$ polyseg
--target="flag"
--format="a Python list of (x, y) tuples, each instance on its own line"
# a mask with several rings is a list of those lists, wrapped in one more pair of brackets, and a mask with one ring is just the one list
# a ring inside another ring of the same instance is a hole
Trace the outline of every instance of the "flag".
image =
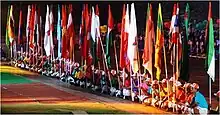
[(101, 49), (100, 36), (101, 38), (100, 33), (100, 26), (99, 13), (99, 9), (97, 4), (96, 6), (96, 10), (95, 14), (96, 22), (96, 42), (97, 40), (96, 47), (96, 61), (101, 60), (102, 54)]
[(189, 68), (188, 70), (189, 63), (188, 48), (188, 38), (189, 34), (188, 29), (190, 14), (189, 4), (187, 3), (184, 16), (185, 27), (186, 33), (186, 37), (181, 41), (183, 41), (182, 50), (183, 48), (182, 59), (181, 68), (180, 77), (182, 80), (189, 81)]
[[(128, 47), (128, 43), (129, 27), (129, 7), (127, 3), (127, 9), (125, 4), (124, 3), (123, 8), (122, 20), (121, 31), (121, 40), (120, 45), (121, 43), (120, 48), (120, 60), (119, 65), (121, 68), (125, 68), (130, 66), (130, 64), (127, 53)], [(130, 70), (129, 67), (128, 70)]]
[(81, 15), (81, 20), (79, 32), (79, 44), (82, 51), (83, 36), (84, 32), (83, 34), (84, 30), (83, 32), (84, 28), (84, 4), (83, 7)]
[[(178, 4), (174, 4), (173, 11), (173, 15), (171, 20), (171, 24), (170, 28), (169, 35), (172, 35), (171, 39), (172, 43), (173, 44), (177, 44), (178, 42), (178, 58), (179, 62), (181, 60), (182, 50), (182, 44), (181, 37), (179, 31), (179, 6)], [(172, 56), (171, 60), (173, 58)], [(173, 62), (172, 63), (173, 65)]]
[(31, 7), (32, 6), (28, 5), (28, 9), (27, 18), (26, 31), (26, 36), (27, 42), (26, 43), (27, 45), (26, 50), (26, 54), (28, 50), (29, 39), (30, 29), (30, 21), (31, 17), (30, 19), (31, 15)]
[(63, 58), (67, 59), (69, 54), (68, 49), (67, 51), (68, 45), (67, 47), (68, 41), (68, 40), (66, 36), (67, 31), (66, 33), (67, 30), (66, 29), (67, 22), (65, 21), (67, 20), (66, 13), (66, 6), (64, 5), (62, 5), (62, 23), (61, 21), (62, 29), (62, 48), (61, 46), (62, 52), (62, 58)]
[(32, 50), (34, 50), (34, 45), (35, 47), (34, 42), (34, 35), (35, 21), (35, 13), (36, 5), (32, 5), (31, 12), (30, 21), (29, 25), (30, 29), (29, 27), (30, 34), (30, 38), (29, 45), (30, 50), (34, 51)]
[(49, 23), (50, 25), (50, 29), (49, 27), (50, 31), (50, 40), (49, 38), (50, 42), (50, 46), (51, 56), (52, 54), (54, 59), (54, 51), (53, 38), (53, 33), (54, 29), (53, 25), (54, 21), (52, 9), (53, 9), (51, 5), (50, 15), (49, 19), (50, 19)]
[(22, 9), (20, 9), (19, 21), (19, 25), (18, 38), (18, 45), (20, 45), (21, 47), (22, 43)]
[(152, 76), (152, 63), (153, 47), (154, 35), (154, 25), (152, 17), (153, 17), (152, 14), (152, 8), (151, 4), (148, 4), (147, 16), (146, 21), (146, 25), (145, 38), (145, 42), (143, 56), (142, 55), (143, 60), (143, 64), (144, 68), (148, 70), (148, 71)]
[(207, 64), (208, 67), (207, 70), (208, 75), (212, 78), (213, 82), (215, 81), (215, 56), (214, 41), (214, 35), (213, 22), (211, 14), (212, 11), (211, 10), (212, 6), (211, 8), (211, 2), (209, 2), (209, 13), (208, 17), (209, 21), (208, 19), (209, 27), (209, 31), (208, 29), (209, 33), (208, 47), (207, 54), (207, 58), (206, 58), (208, 63)]
[(136, 19), (135, 10), (134, 3), (132, 3), (131, 6), (131, 13), (129, 28), (128, 43), (128, 47), (127, 54), (130, 61), (131, 67), (134, 73), (137, 73), (139, 69), (138, 67), (137, 52), (137, 41), (136, 43), (137, 32)]
[(82, 55), (85, 60), (87, 56), (87, 50), (88, 52), (87, 47), (87, 38), (89, 30), (89, 22), (90, 24), (89, 20), (90, 21), (89, 17), (90, 19), (88, 9), (88, 4), (85, 4), (84, 7), (84, 21), (85, 19), (84, 24), (84, 32), (83, 39), (83, 43), (82, 54), (84, 55)]
[(44, 44), (44, 48), (47, 56), (50, 56), (51, 54), (52, 48), (51, 50), (52, 42), (52, 38), (50, 28), (50, 19), (49, 10), (49, 6), (47, 5), (46, 19), (45, 24), (45, 29)]
[(13, 33), (14, 28), (14, 24), (13, 11), (13, 6), (11, 5), (8, 19), (8, 25), (7, 30), (8, 34), (8, 38), (6, 38), (6, 43), (8, 43), (7, 39), (9, 38), (9, 41), (12, 46), (12, 43), (14, 39), (14, 31)]
[(61, 17), (60, 6), (58, 3), (58, 15), (57, 28), (57, 33), (58, 47), (58, 57), (61, 58), (61, 52), (62, 54), (61, 49), (61, 41), (62, 37), (61, 39), (62, 35), (61, 24)]
[(161, 59), (162, 55), (162, 49), (164, 45), (164, 37), (163, 26), (162, 13), (161, 8), (161, 4), (159, 4), (158, 12), (157, 27), (156, 43), (155, 48), (155, 65), (154, 65), (156, 68), (156, 77), (159, 81), (160, 80), (161, 70), (161, 63), (162, 57)]
[(96, 18), (95, 14), (94, 7), (92, 7), (92, 11), (91, 24), (91, 35), (93, 42), (96, 42)]
[(7, 13), (8, 11), (7, 18), (6, 31), (6, 37), (5, 42), (6, 40), (6, 45), (9, 49), (9, 45), (10, 43), (8, 34), (9, 26), (9, 21), (10, 9), (10, 5), (9, 4), (8, 9)]
[(107, 63), (109, 67), (111, 65), (110, 60), (110, 51), (112, 44), (112, 35), (111, 37), (110, 33), (113, 28), (113, 22), (114, 24), (112, 15), (111, 11), (111, 8), (109, 4), (108, 6), (108, 29), (106, 37), (106, 53)]
[(72, 60), (73, 62), (74, 58), (73, 60), (74, 50), (74, 40), (75, 36), (74, 38), (75, 35), (73, 22), (72, 15), (72, 6), (70, 3), (69, 8), (69, 14), (67, 27), (68, 35), (70, 36), (68, 36), (70, 40), (69, 42), (70, 50), (69, 48), (70, 55), (69, 56), (70, 60)]

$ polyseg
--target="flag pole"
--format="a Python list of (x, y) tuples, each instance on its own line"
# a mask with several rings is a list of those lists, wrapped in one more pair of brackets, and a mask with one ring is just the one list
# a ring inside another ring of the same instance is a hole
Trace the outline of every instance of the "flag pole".
[(212, 80), (210, 76), (209, 79), (209, 98), (210, 108), (211, 106), (211, 80)]
[[(175, 84), (174, 86), (175, 80), (175, 62), (174, 64), (176, 56), (175, 55), (175, 49), (176, 45), (174, 43), (173, 46), (173, 53), (172, 51), (173, 55), (172, 57), (173, 57), (172, 61), (173, 60), (172, 62), (173, 66), (173, 79), (174, 77), (173, 84), (173, 92), (172, 93), (176, 92), (175, 91)], [(175, 93), (174, 96), (171, 97), (173, 98), (172, 101), (175, 101)], [(175, 111), (173, 106), (173, 113)]]
[[(165, 70), (166, 79), (168, 80), (167, 66), (166, 57), (166, 52), (165, 45), (163, 45), (164, 56), (164, 60)], [(169, 99), (169, 89), (168, 88), (169, 88), (168, 84), (169, 85), (167, 80), (167, 85), (168, 93), (168, 101)]]
[(101, 39), (102, 38), (98, 37), (100, 40), (102, 50), (103, 54), (102, 52), (104, 59), (105, 64), (107, 71), (107, 73), (109, 78), (110, 84), (111, 89), (112, 88), (112, 84), (110, 75), (109, 70), (106, 59), (106, 54), (104, 52), (103, 44)]
[(117, 57), (116, 44), (115, 45), (116, 41), (114, 39), (114, 49), (115, 55), (116, 67), (116, 71), (117, 75), (116, 73), (118, 80), (119, 88), (120, 90), (120, 79), (118, 73), (119, 72), (118, 63)]

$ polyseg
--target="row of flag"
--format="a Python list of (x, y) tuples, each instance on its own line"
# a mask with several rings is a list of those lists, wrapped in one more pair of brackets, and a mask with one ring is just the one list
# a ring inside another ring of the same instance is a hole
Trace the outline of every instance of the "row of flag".
[[(94, 58), (102, 58), (106, 59), (107, 66), (111, 66), (110, 57), (110, 49), (112, 45), (112, 35), (110, 34), (114, 27), (114, 22), (110, 5), (108, 5), (108, 23), (106, 39), (106, 48), (104, 52), (102, 41), (100, 38), (100, 27), (99, 10), (98, 5), (89, 9), (88, 4), (84, 4), (83, 7), (81, 18), (79, 34), (79, 46), (80, 44), (82, 58), (85, 62), (84, 64), (88, 64), (96, 63), (97, 59)], [(47, 5), (44, 40), (42, 37), (43, 33), (42, 28), (42, 21), (39, 8), (35, 5), (29, 5), (28, 8), (26, 30), (27, 43), (26, 52), (28, 52), (28, 47), (33, 53), (37, 47), (37, 53), (43, 53), (42, 47), (43, 47), (47, 56), (51, 56), (54, 60), (54, 45), (53, 41), (54, 23), (52, 8)], [(119, 67), (131, 70), (135, 73), (139, 72), (140, 67), (137, 37), (137, 29), (135, 9), (134, 2), (130, 5), (124, 3), (123, 8), (121, 30), (121, 37)], [(153, 57), (155, 60), (154, 65), (156, 68), (156, 77), (159, 81), (161, 75), (162, 59), (162, 52), (165, 52), (164, 45), (164, 36), (161, 6), (159, 3), (158, 12), (156, 36), (155, 35), (152, 9), (152, 5), (148, 4), (146, 20), (145, 42), (143, 56), (141, 57), (143, 60), (142, 66), (149, 72), (152, 77), (153, 73)], [(180, 36), (179, 13), (179, 7), (178, 3), (174, 5), (169, 34), (170, 34), (173, 47), (171, 58), (177, 58), (176, 62), (171, 62), (174, 66), (176, 63), (176, 76), (185, 77), (187, 78), (183, 80), (188, 80), (188, 48), (187, 44), (188, 36), (188, 28), (190, 12), (188, 3), (186, 6), (184, 17), (186, 32), (186, 37), (182, 40)], [(74, 54), (75, 34), (72, 11), (72, 5), (58, 5), (57, 35), (58, 47), (58, 57), (68, 59), (74, 62)], [(208, 27), (207, 30), (209, 30), (207, 56), (207, 66), (208, 64), (207, 72), (214, 82), (215, 73), (214, 48), (213, 23), (211, 16), (211, 3), (209, 3)], [(15, 37), (13, 27), (14, 29), (13, 7), (12, 5), (8, 7), (8, 11), (6, 33), (6, 43), (8, 47), (11, 45)], [(20, 10), (19, 28), (17, 44), (22, 46), (22, 26), (23, 22), (22, 17), (22, 10)], [(90, 46), (89, 41), (93, 44)], [(130, 10), (129, 12), (129, 6), (131, 7)], [(93, 62), (91, 61), (93, 57)], [(179, 62), (181, 62), (179, 67)]]

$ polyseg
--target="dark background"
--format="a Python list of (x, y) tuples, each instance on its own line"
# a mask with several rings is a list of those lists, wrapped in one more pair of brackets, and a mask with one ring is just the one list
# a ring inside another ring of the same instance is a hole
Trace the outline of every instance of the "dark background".
[[(121, 22), (122, 11), (123, 3), (127, 3), (131, 4), (133, 2), (120, 2), (112, 1), (110, 2), (106, 1), (90, 2), (82, 1), (84, 2), (74, 1), (66, 1), (62, 2), (56, 1), (51, 1), (47, 2), (41, 1), (21, 1), (23, 2), (15, 1), (2, 1), (1, 4), (1, 33), (4, 33), (0, 36), (5, 36), (4, 32), (5, 33), (7, 13), (8, 5), (10, 4), (14, 5), (14, 9), (13, 14), (15, 21), (15, 34), (16, 36), (18, 32), (19, 18), (19, 13), (20, 9), (22, 10), (23, 14), (23, 33), (25, 33), (26, 22), (27, 18), (27, 8), (29, 4), (37, 4), (37, 7), (39, 7), (41, 11), (42, 20), (43, 26), (44, 27), (46, 11), (46, 5), (53, 5), (54, 23), (55, 27), (57, 23), (57, 5), (60, 4), (72, 4), (73, 6), (73, 18), (76, 34), (77, 32), (78, 34), (81, 17), (82, 5), (86, 3), (87, 3), (91, 6), (95, 6), (97, 3), (99, 6), (100, 17), (100, 21), (101, 25), (107, 25), (108, 13), (108, 4), (112, 5), (111, 6), (112, 13), (114, 20), (115, 23)], [(140, 2), (135, 2), (136, 18), (137, 19), (138, 33), (144, 33), (145, 29), (145, 25), (147, 9), (147, 4), (151, 2), (153, 9), (153, 19), (156, 26), (156, 24), (157, 19), (158, 1), (154, 2), (142, 1), (138, 1)], [(208, 1), (206, 2), (188, 2), (189, 4), (191, 12), (191, 23), (193, 19), (198, 21), (197, 22), (205, 20), (207, 20), (208, 14)], [(168, 21), (171, 19), (172, 15), (173, 6), (175, 2), (160, 2), (162, 7), (163, 22)], [(216, 2), (212, 2), (212, 16), (214, 20), (214, 24), (216, 19), (220, 18), (219, 17), (219, 3), (217, 0)], [(183, 20), (184, 13), (186, 4), (187, 2), (179, 2), (181, 20)]]

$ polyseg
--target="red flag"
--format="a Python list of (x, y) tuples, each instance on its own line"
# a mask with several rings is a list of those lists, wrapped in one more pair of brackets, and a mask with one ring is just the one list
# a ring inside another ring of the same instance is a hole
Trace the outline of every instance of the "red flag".
[(19, 32), (18, 35), (19, 33), (18, 38), (18, 45), (22, 45), (22, 10), (20, 10), (19, 23)]
[(69, 54), (70, 60), (74, 61), (73, 56), (74, 58), (73, 54), (74, 56), (74, 38), (75, 34), (73, 22), (72, 15), (72, 4), (70, 4), (69, 7), (69, 14), (67, 27), (68, 35), (70, 36), (68, 36), (70, 40), (70, 44), (69, 42), (70, 48), (69, 46), (70, 50), (69, 48), (70, 56)]
[(145, 43), (144, 50), (142, 58), (143, 58), (143, 65), (145, 68), (145, 70), (146, 68), (151, 75), (152, 75), (152, 63), (153, 47), (154, 35), (154, 25), (152, 17), (152, 8), (151, 4), (148, 4), (148, 10), (146, 24), (145, 39)]
[(29, 23), (30, 27), (30, 38), (29, 47), (33, 52), (34, 48), (34, 25), (35, 27), (34, 22), (35, 22), (34, 18), (35, 20), (35, 15), (36, 5), (32, 5), (31, 14), (30, 21), (30, 25)]
[[(101, 45), (99, 37), (100, 37), (100, 31), (98, 30), (99, 28), (98, 26), (96, 29), (96, 34), (95, 35), (97, 36), (95, 36), (97, 39), (97, 44), (96, 51), (96, 55), (98, 59), (101, 59), (102, 55), (101, 54)], [(99, 10), (98, 5), (96, 5), (96, 9), (95, 16), (99, 17)]]
[(87, 39), (89, 27), (89, 21), (90, 21), (89, 17), (88, 8), (88, 4), (85, 4), (84, 11), (84, 12), (85, 26), (84, 24), (85, 28), (83, 42), (83, 46), (82, 51), (83, 51), (82, 55), (85, 60), (87, 56), (87, 50), (88, 52), (87, 47)]
[(128, 29), (129, 25), (129, 19), (128, 8), (126, 13), (126, 7), (124, 3), (123, 10), (122, 20), (121, 33), (121, 41), (120, 45), (121, 43), (120, 47), (121, 45), (120, 52), (120, 60), (119, 65), (121, 68), (125, 68), (125, 67), (129, 66), (129, 61), (127, 56), (128, 42), (128, 33), (129, 27)]
[(67, 23), (66, 19), (67, 21), (66, 12), (66, 6), (64, 5), (62, 5), (62, 25), (61, 23), (62, 27), (62, 58), (63, 58), (67, 59), (69, 54), (67, 48), (69, 47), (67, 45), (69, 41), (68, 40), (66, 36), (66, 30), (67, 32), (66, 27)]

